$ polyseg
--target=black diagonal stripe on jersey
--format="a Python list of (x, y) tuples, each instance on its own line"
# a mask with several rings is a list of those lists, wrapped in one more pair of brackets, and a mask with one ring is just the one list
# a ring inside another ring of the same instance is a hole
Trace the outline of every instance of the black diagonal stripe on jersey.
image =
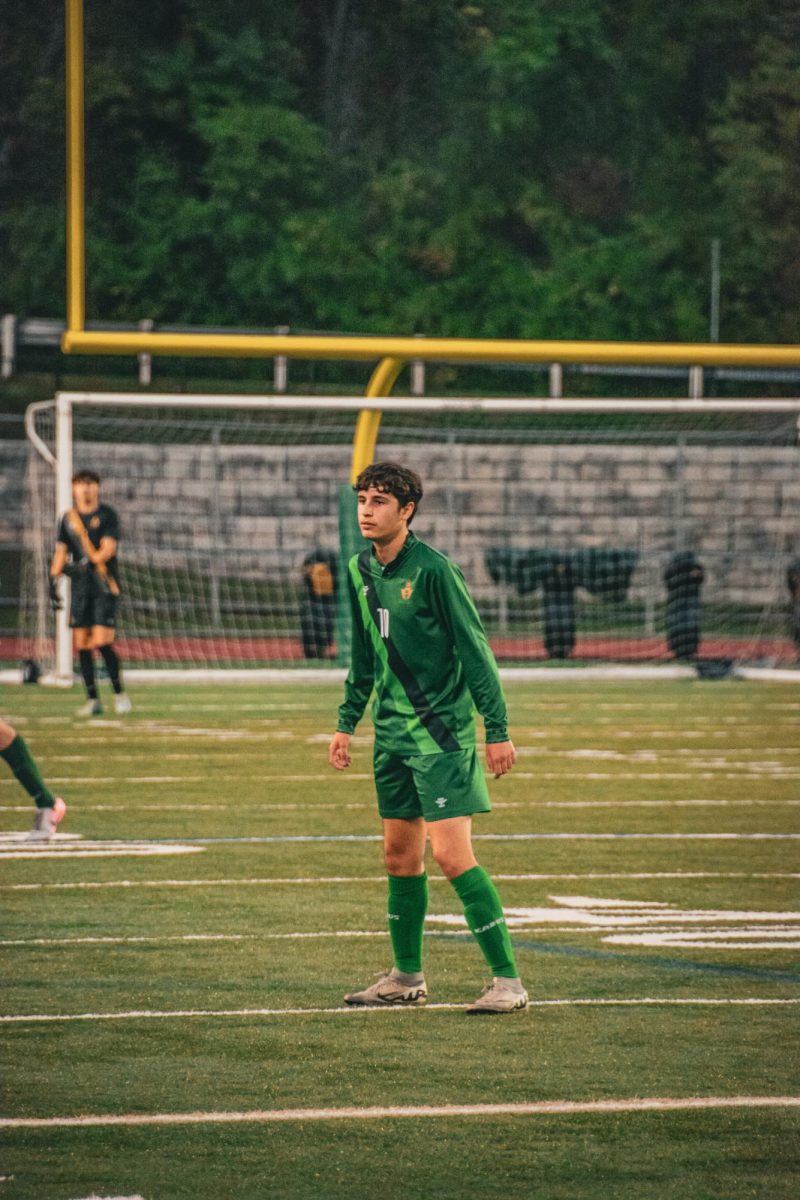
[[(381, 638), (386, 647), (389, 666), (401, 684), (422, 724), (445, 753), (458, 751), (462, 748), (439, 716), (433, 712), (428, 699), (420, 687), (411, 670), (402, 658), (390, 637)], [(358, 559), (358, 569), (367, 588), (365, 593), (368, 607), (376, 627), (380, 632), (379, 604), (369, 568), (371, 550), (363, 550)]]

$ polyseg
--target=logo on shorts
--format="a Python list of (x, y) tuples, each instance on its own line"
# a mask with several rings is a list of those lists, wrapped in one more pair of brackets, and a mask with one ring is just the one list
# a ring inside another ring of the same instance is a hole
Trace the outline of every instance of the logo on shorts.
[(402, 600), (409, 600), (413, 593), (413, 586), (411, 580), (406, 580), (405, 584), (400, 593)]
[(447, 802), (447, 798), (440, 795), (435, 801), (436, 805), (441, 809), (443, 809)]

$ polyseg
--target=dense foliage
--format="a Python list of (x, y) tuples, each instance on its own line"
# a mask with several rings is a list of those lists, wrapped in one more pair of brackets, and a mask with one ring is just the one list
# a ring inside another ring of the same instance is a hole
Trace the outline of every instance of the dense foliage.
[[(797, 341), (800, 285), (800, 68), (800, 10), (794, 0), (520, 0), (392, 0), (242, 0), (226, 5), (214, 0), (87, 0), (88, 317), (209, 324), (453, 335), (707, 340), (709, 328), (709, 264), (712, 239), (720, 239), (722, 272), (721, 337), (727, 341)], [(0, 117), (0, 312), (63, 313), (63, 28), (51, 2), (28, 0), (25, 5), (4, 4)]]

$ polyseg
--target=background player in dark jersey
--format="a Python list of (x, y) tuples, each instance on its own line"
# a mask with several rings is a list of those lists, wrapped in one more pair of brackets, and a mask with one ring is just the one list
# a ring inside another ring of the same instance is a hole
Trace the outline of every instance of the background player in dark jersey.
[(80, 711), (81, 715), (99, 715), (103, 710), (97, 691), (93, 654), (98, 650), (105, 664), (114, 692), (115, 712), (122, 714), (131, 712), (131, 703), (123, 688), (119, 659), (114, 645), (119, 593), (117, 550), (119, 538), (119, 522), (115, 510), (100, 500), (100, 478), (94, 471), (84, 470), (73, 475), (72, 485), (74, 506), (60, 521), (56, 546), (50, 569), (50, 591), (54, 607), (61, 607), (55, 580), (62, 574), (67, 574), (72, 581), (70, 624), (73, 629), (73, 642), (87, 694), (87, 701)]
[(460, 569), (442, 554), (417, 539), (408, 527), (422, 496), (422, 485), (415, 472), (393, 463), (377, 463), (363, 471), (356, 484), (360, 530), (373, 545), (348, 563), (348, 585), (353, 627), (352, 662), (329, 755), (331, 766), (341, 770), (350, 766), (350, 738), (374, 689), (372, 713), (375, 730), (374, 769), (389, 888), (388, 916), (395, 966), (370, 987), (344, 997), (350, 1005), (417, 1005), (426, 1003), (427, 991), (422, 969), (422, 942), (428, 890), (424, 864), (426, 841), (429, 837), (434, 858), (463, 903), (466, 920), (492, 972), (493, 982), (467, 1010), (471, 1013), (505, 1013), (526, 1008), (529, 999), (520, 981), (500, 899), (488, 872), (478, 865), (472, 846), (472, 815), (490, 810), (489, 794), (476, 752), (475, 707), (485, 721), (487, 767), (496, 779), (511, 769), (516, 755), (508, 735), (506, 706), (494, 657)]
[(66, 805), (62, 798), (54, 795), (47, 787), (25, 741), (8, 722), (0, 718), (0, 755), (6, 762), (19, 782), (32, 798), (38, 810), (30, 837), (47, 840), (54, 834), (66, 811)]

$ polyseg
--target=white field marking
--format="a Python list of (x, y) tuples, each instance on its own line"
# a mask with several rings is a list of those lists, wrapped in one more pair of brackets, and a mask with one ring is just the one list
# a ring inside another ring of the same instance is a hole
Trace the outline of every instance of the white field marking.
[(670, 931), (604, 936), (603, 943), (632, 946), (647, 946), (700, 949), (749, 950), (800, 950), (800, 930), (796, 929), (790, 932), (771, 930), (767, 933), (757, 930), (748, 934), (744, 931), (704, 931), (694, 938), (685, 931)]
[[(93, 720), (91, 727), (92, 731), (102, 726), (128, 734), (133, 733), (139, 739), (143, 734), (179, 738), (199, 738), (217, 740), (261, 740), (274, 735), (276, 731), (226, 729), (216, 728), (191, 727), (154, 721), (142, 722), (132, 726), (124, 722), (105, 722)], [(118, 738), (93, 737), (92, 742), (117, 744)], [(284, 731), (290, 736), (296, 736), (290, 731)]]
[[(146, 945), (208, 943), (236, 943), (273, 940), (385, 939), (390, 936), (387, 930), (379, 931), (344, 930), (340, 931), (322, 931), (250, 934), (207, 934), (87, 937), (79, 938), (41, 938), (0, 940), (0, 947), (13, 948), (27, 948), (41, 946), (69, 948), (77, 946)], [(797, 929), (776, 930), (770, 926), (768, 934), (770, 944), (754, 940), (753, 945), (741, 945), (737, 939), (747, 936), (755, 939), (763, 934), (760, 929), (745, 931), (719, 930), (702, 932), (703, 942), (672, 939), (688, 939), (692, 936), (685, 930), (666, 931), (662, 934), (642, 934), (641, 939), (662, 938), (670, 940), (658, 941), (641, 940), (638, 934), (603, 937), (602, 941), (623, 944), (682, 945), (714, 949), (724, 939), (730, 939), (730, 944), (720, 945), (720, 948), (777, 949), (794, 947), (788, 942), (800, 936)], [(514, 925), (514, 934), (581, 934), (587, 931), (577, 924), (560, 926), (547, 923)], [(424, 930), (425, 937), (436, 936), (437, 930)]]
[[(65, 1014), (18, 1014), (0, 1015), (0, 1024), (49, 1024), (54, 1023), (202, 1018), (282, 1017), (291, 1016), (330, 1015), (334, 1016), (409, 1011), (401, 1006), (371, 1007), (351, 1007), (345, 1005), (334, 1007), (282, 1008), (250, 1008), (230, 1010), (135, 1010), (112, 1012), (92, 1012)], [(626, 998), (594, 998), (564, 998), (529, 1001), (528, 1008), (577, 1007), (706, 1006), (721, 1007), (730, 1006), (775, 1007), (800, 1005), (800, 998), (717, 998), (695, 997), (668, 998), (658, 997)], [(417, 1011), (463, 1011), (467, 1005), (463, 1003), (430, 1003)]]
[[(657, 799), (562, 801), (492, 801), (492, 809), (600, 809), (631, 808), (732, 807), (739, 808), (762, 807), (800, 807), (800, 800), (790, 799), (765, 798), (759, 799)], [(310, 811), (325, 809), (353, 809), (374, 808), (374, 801), (346, 802), (300, 802), (242, 801), (237, 799), (235, 809)], [(125, 810), (169, 812), (174, 811), (230, 811), (231, 803), (208, 804), (192, 803), (138, 803), (125, 800)], [(270, 776), (256, 777), (248, 775), (240, 777), (262, 783), (309, 780), (327, 781), (327, 776)], [(119, 804), (88, 804), (80, 802), (81, 812), (119, 811)], [(0, 805), (0, 812), (30, 812), (30, 804)], [(372, 780), (372, 775), (347, 775), (350, 782), (357, 780)], [(190, 777), (175, 777), (176, 781), (186, 782)], [(59, 782), (80, 783), (76, 778)], [(239, 777), (226, 775), (226, 782)], [(82, 782), (112, 782), (93, 779)], [(123, 780), (113, 782), (142, 782), (138, 780)]]
[(575, 833), (556, 832), (550, 833), (490, 834), (474, 834), (474, 840), (510, 841), (531, 840), (725, 840), (743, 841), (764, 840), (793, 840), (800, 839), (800, 833), (795, 832), (783, 833), (754, 833), (717, 832), (697, 833), (691, 832), (654, 833), (632, 832), (610, 833)]
[(530, 779), (542, 781), (599, 780), (626, 781), (674, 781), (696, 783), (700, 780), (728, 780), (741, 781), (744, 777), (749, 782), (755, 778), (784, 779), (792, 780), (800, 777), (800, 773), (782, 773), (778, 776), (776, 772), (747, 772), (745, 776), (740, 772), (726, 772), (697, 770), (690, 772), (667, 771), (653, 772), (626, 772), (622, 771), (604, 772), (551, 772), (547, 771), (525, 772), (514, 770), (513, 779)]
[(229, 703), (226, 697), (224, 704), (216, 703), (185, 703), (177, 702), (157, 705), (161, 711), (183, 711), (196, 712), (203, 711), (219, 713), (224, 710), (225, 714), (235, 711), (254, 711), (258, 712), (270, 710), (287, 711), (314, 711), (314, 706), (308, 703), (291, 703), (267, 702), (261, 703), (237, 702)]
[(58, 833), (51, 840), (38, 842), (30, 839), (27, 833), (13, 832), (0, 834), (0, 859), (113, 857), (118, 856), (157, 856), (204, 852), (204, 847), (196, 844), (189, 845), (178, 842), (138, 840), (125, 841), (117, 840), (83, 840), (80, 834)]
[[(178, 784), (209, 782), (209, 774), (200, 775), (122, 776), (93, 776), (49, 775), (49, 782), (53, 785), (104, 785), (177, 783)], [(372, 776), (368, 774), (315, 774), (255, 774), (251, 772), (236, 773), (225, 770), (225, 784), (238, 780), (245, 780), (249, 783), (270, 784), (281, 784), (287, 782), (322, 782), (326, 784), (343, 779), (350, 783), (356, 780), (372, 780)], [(16, 780), (12, 779), (0, 779), (0, 786), (19, 786)], [(315, 804), (309, 804), (305, 807), (316, 808)], [(130, 807), (126, 801), (126, 808)]]
[[(616, 944), (688, 946), (707, 949), (790, 949), (800, 941), (800, 912), (744, 910), (685, 910), (663, 902), (630, 901), (582, 896), (551, 896), (556, 907), (504, 907), (507, 927), (514, 932), (534, 932), (541, 928), (572, 925), (574, 929), (602, 933), (602, 941)], [(463, 913), (428, 914), (427, 922), (459, 929), (467, 928)], [(716, 926), (728, 926), (720, 932)]]
[[(0, 891), (77, 890), (176, 887), (223, 887), (350, 884), (386, 884), (386, 875), (370, 876), (325, 877), (270, 877), (187, 879), (93, 881), (0, 884)], [(743, 879), (800, 879), (800, 872), (725, 872), (675, 871), (671, 872), (555, 873), (493, 873), (493, 879), (505, 882), (511, 881), (602, 880)], [(429, 883), (447, 883), (443, 876), (429, 875)]]
[[(292, 811), (351, 810), (375, 809), (374, 801), (308, 804), (298, 803), (278, 803), (253, 801), (248, 803), (240, 803), (237, 799), (235, 806), (237, 812), (243, 809), (249, 809), (260, 812)], [(233, 806), (231, 803), (215, 804), (167, 804), (155, 803), (143, 804), (131, 803), (125, 800), (124, 811), (159, 812), (230, 812)], [(120, 804), (87, 804), (80, 802), (80, 812), (120, 812)], [(0, 806), (0, 812), (31, 812), (31, 805)], [(493, 808), (506, 807), (529, 807), (521, 804), (496, 805)], [(0, 840), (12, 835), (7, 833), (0, 833)]]
[(578, 1115), (643, 1112), (672, 1112), (721, 1109), (800, 1108), (800, 1096), (740, 1096), (666, 1097), (572, 1101), (565, 1100), (462, 1105), (386, 1106), (257, 1110), (172, 1113), (93, 1115), (40, 1118), (0, 1118), (0, 1128), (17, 1128), (195, 1125), (233, 1123), (271, 1123), (301, 1121), (364, 1120), (405, 1118), (428, 1119), (447, 1119), (469, 1117)]
[[(728, 921), (735, 923), (760, 921), (768, 924), (759, 930), (767, 936), (772, 936), (772, 929), (769, 923), (795, 922), (792, 926), (793, 936), (800, 936), (800, 914), (789, 912), (765, 912), (749, 911), (741, 912), (710, 910), (702, 912), (681, 912), (670, 907), (658, 914), (642, 915), (632, 907), (623, 914), (599, 914), (587, 907), (572, 911), (559, 908), (505, 906), (504, 911), (507, 925), (512, 931), (533, 924), (544, 926), (561, 923), (594, 929), (646, 928), (655, 925), (663, 924), (665, 920), (686, 925)], [(463, 914), (429, 914), (425, 920), (451, 926), (467, 927)], [(692, 936), (684, 929), (680, 936)], [(702, 936), (704, 930), (695, 935)]]
[(511, 804), (493, 801), (492, 808), (511, 807), (522, 807), (537, 811), (541, 809), (604, 809), (627, 808), (734, 807), (800, 807), (800, 800), (768, 798), (764, 799), (749, 799), (643, 799), (621, 800), (542, 801), (536, 800)]
[[(601, 832), (537, 832), (535, 833), (473, 834), (473, 841), (517, 842), (522, 841), (623, 841), (646, 840), (696, 841), (791, 841), (800, 839), (800, 833), (741, 833), (727, 832), (687, 833)], [(328, 834), (322, 835), (296, 834), (292, 835), (264, 835), (193, 837), (185, 840), (200, 845), (235, 844), (368, 843), (383, 841), (380, 834)]]
[[(42, 946), (68, 949), (73, 945), (107, 947), (113, 945), (126, 945), (147, 944), (152, 945), (200, 942), (240, 943), (246, 941), (324, 939), (365, 938), (384, 939), (389, 937), (388, 931), (338, 931), (332, 933), (298, 932), (279, 934), (215, 935), (179, 935), (118, 937), (75, 939), (41, 939), (0, 941), (0, 946), (9, 949)], [(577, 925), (560, 926), (551, 924), (531, 925), (524, 924), (513, 928), (514, 935), (585, 935), (586, 929)], [(748, 948), (755, 949), (770, 949), (787, 948), (786, 943), (765, 944), (759, 943), (750, 947), (741, 946), (737, 943), (722, 946), (716, 943), (701, 946), (707, 949), (721, 948), (726, 949)], [(424, 937), (435, 937), (441, 930), (424, 930)], [(675, 931), (675, 937), (688, 937), (686, 931)], [(616, 938), (604, 937), (603, 941), (614, 941)], [(769, 938), (777, 936), (770, 929)], [(696, 949), (701, 944), (692, 942)], [(460, 931), (467, 934), (465, 927)], [(634, 930), (631, 937), (637, 936)]]
[(134, 847), (126, 849), (88, 849), (80, 848), (68, 851), (49, 848), (45, 845), (38, 849), (0, 850), (0, 859), (63, 858), (93, 858), (178, 855), (203, 851), (205, 847), (163, 846)]
[(328, 931), (245, 934), (222, 934), (200, 933), (180, 935), (114, 936), (68, 938), (40, 938), (8, 940), (0, 940), (0, 946), (9, 947), (53, 946), (131, 945), (138, 944), (236, 942), (274, 940), (339, 939), (354, 938), (382, 939), (389, 936), (388, 931), (339, 930), (341, 931)]
[[(647, 833), (631, 832), (609, 833), (596, 832), (592, 833), (538, 832), (534, 833), (491, 834), (474, 834), (472, 840), (481, 841), (485, 840), (505, 842), (550, 840), (573, 841), (678, 840), (693, 841), (717, 840), (738, 841), (791, 841), (800, 839), (800, 833)], [(193, 837), (184, 840), (192, 846), (251, 844), (371, 843), (383, 841), (380, 834), (303, 835), (264, 835)], [(174, 846), (178, 845), (165, 838), (146, 843), (150, 845)], [(124, 853), (126, 845), (134, 845), (121, 839), (114, 844), (120, 848), (119, 853)]]

